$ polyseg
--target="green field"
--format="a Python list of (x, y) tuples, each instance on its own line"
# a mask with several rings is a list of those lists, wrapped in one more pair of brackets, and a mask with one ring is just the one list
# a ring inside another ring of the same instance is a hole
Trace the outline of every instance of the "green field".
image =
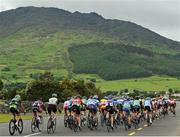
[[(12, 120), (12, 115), (10, 114), (0, 114), (0, 123), (6, 123), (10, 121), (11, 118)], [(25, 120), (30, 120), (32, 117), (32, 115), (22, 115), (22, 119)]]
[(131, 91), (135, 89), (143, 91), (166, 91), (170, 88), (174, 89), (175, 90), (180, 90), (180, 80), (179, 80), (175, 78), (169, 77), (165, 77), (153, 76), (151, 77), (145, 78), (133, 79), (121, 80), (109, 81), (105, 81), (97, 82), (96, 85), (97, 87), (101, 87), (100, 88), (103, 92), (108, 91), (119, 91), (127, 88), (128, 89)]

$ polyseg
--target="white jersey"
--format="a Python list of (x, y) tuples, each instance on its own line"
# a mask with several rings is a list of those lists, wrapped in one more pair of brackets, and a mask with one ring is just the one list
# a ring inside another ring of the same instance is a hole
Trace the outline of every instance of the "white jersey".
[(47, 104), (57, 105), (58, 101), (58, 99), (54, 97), (53, 97), (49, 99), (49, 103)]

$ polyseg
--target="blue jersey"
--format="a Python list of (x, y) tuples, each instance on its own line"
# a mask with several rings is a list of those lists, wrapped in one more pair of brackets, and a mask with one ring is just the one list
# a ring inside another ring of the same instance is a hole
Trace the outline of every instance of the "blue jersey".
[(131, 103), (130, 100), (124, 100), (123, 103), (123, 109), (129, 109), (130, 111), (131, 107)]
[(145, 100), (144, 103), (145, 108), (147, 106), (151, 107), (151, 100)]
[(106, 106), (110, 106), (113, 107), (114, 106), (114, 102), (111, 98), (111, 100), (107, 100), (106, 105)]
[(99, 101), (96, 99), (88, 99), (87, 102), (87, 106), (90, 105), (94, 105), (98, 106), (99, 105)]

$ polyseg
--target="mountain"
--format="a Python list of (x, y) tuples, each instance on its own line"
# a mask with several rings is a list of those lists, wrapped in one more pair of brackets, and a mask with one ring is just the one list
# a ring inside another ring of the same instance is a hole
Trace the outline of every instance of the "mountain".
[(55, 8), (33, 7), (21, 7), (16, 9), (0, 12), (0, 68), (1, 72), (0, 76), (4, 78), (21, 79), (29, 79), (29, 75), (35, 74), (45, 70), (52, 71), (57, 77), (70, 76), (74, 76), (81, 73), (96, 74), (102, 78), (108, 80), (137, 77), (143, 77), (153, 75), (163, 75), (180, 76), (180, 43), (166, 38), (148, 29), (134, 23), (115, 19), (113, 20), (104, 18), (100, 15), (94, 12), (88, 13), (81, 13), (77, 11), (73, 13), (60, 9)]

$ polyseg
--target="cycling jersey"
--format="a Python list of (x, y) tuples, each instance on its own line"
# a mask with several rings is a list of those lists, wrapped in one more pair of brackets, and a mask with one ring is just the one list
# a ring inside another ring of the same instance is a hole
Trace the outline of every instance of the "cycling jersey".
[(107, 100), (106, 105), (106, 106), (110, 106), (113, 107), (114, 105), (114, 101), (112, 100)]
[(94, 99), (88, 99), (87, 102), (87, 106), (90, 105), (94, 105), (98, 106), (99, 102), (98, 100)]
[(169, 104), (172, 105), (176, 104), (175, 100), (171, 99), (170, 101), (169, 99)]
[(132, 104), (134, 106), (139, 106), (140, 108), (140, 101), (138, 100), (134, 100)]
[(37, 111), (36, 110), (41, 113), (41, 112), (45, 110), (45, 106), (43, 102), (39, 100), (37, 101), (35, 101), (32, 106), (33, 110), (33, 111)]
[(19, 110), (20, 105), (21, 101), (19, 99), (15, 98), (13, 98), (9, 104), (9, 108), (13, 108), (17, 110)]
[(82, 99), (82, 103), (85, 105), (87, 105), (87, 100), (86, 99)]
[(144, 103), (145, 108), (147, 106), (151, 107), (151, 100), (145, 100)]
[(106, 104), (107, 100), (105, 99), (101, 99), (100, 102), (100, 109), (105, 109), (106, 108)]
[(58, 104), (58, 99), (54, 97), (53, 97), (49, 99), (49, 103), (47, 104), (56, 105)]
[(82, 104), (82, 100), (79, 98), (75, 99), (74, 99), (72, 103), (72, 105), (81, 106)]
[(72, 103), (70, 100), (66, 100), (68, 101), (65, 101), (63, 107), (67, 109), (71, 107)]
[(124, 100), (123, 103), (123, 109), (127, 109), (130, 110), (131, 108), (131, 104), (130, 100)]

